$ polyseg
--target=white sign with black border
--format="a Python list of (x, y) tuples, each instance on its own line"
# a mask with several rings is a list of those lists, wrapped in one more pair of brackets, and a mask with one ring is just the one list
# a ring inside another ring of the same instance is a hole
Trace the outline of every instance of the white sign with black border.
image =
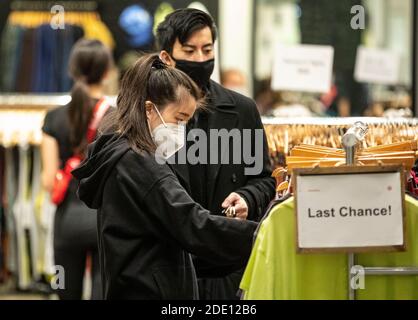
[(350, 167), (330, 168), (294, 169), (297, 224), (297, 247), (299, 252), (349, 252), (354, 253), (376, 251), (405, 251), (405, 238), (404, 169), (400, 166), (393, 166), (389, 167)]

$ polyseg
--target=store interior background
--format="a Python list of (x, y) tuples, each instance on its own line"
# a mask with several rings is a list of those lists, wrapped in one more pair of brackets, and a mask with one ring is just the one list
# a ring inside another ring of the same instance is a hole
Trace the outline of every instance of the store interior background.
[[(257, 100), (262, 115), (274, 115), (274, 108), (285, 105), (301, 104), (309, 109), (313, 116), (383, 116), (388, 109), (404, 109), (409, 110), (398, 114), (411, 117), (414, 112), (413, 107), (414, 59), (414, 9), (412, 0), (345, 0), (341, 1), (319, 0), (234, 0), (214, 1), (209, 0), (200, 2), (213, 16), (219, 28), (218, 72), (213, 75), (216, 80), (220, 80), (219, 72), (233, 70), (242, 74), (244, 83), (241, 91)], [(278, 43), (288, 45), (305, 44), (332, 45), (335, 51), (333, 76), (336, 91), (328, 95), (310, 94), (299, 92), (273, 92), (270, 88), (275, 49)], [(126, 39), (127, 35), (120, 25), (118, 20), (123, 10), (132, 5), (139, 4), (145, 9), (152, 19), (163, 2), (175, 8), (188, 7), (193, 1), (182, 0), (170, 1), (116, 1), (102, 0), (97, 2), (97, 11), (115, 40), (114, 54), (118, 71), (113, 86), (109, 91), (110, 96), (117, 93), (117, 80), (126, 68), (136, 57), (135, 52), (150, 52), (154, 47), (152, 36), (147, 42), (136, 47), (131, 46)], [(399, 83), (392, 85), (383, 85), (359, 83), (354, 80), (354, 71), (358, 45), (367, 47), (389, 50), (398, 54), (401, 62)], [(350, 13), (352, 7), (361, 4), (365, 9), (366, 28), (362, 30), (351, 30), (350, 22), (354, 15)], [(13, 0), (2, 1), (0, 12), (0, 31), (5, 27)], [(0, 90), (3, 94), (8, 92), (7, 88), (0, 86)], [(52, 3), (47, 1), (27, 1), (32, 2)]]
[[(213, 78), (220, 81), (223, 72), (230, 71), (241, 74), (242, 92), (255, 99), (263, 116), (277, 116), (281, 107), (292, 106), (303, 107), (302, 115), (308, 114), (316, 117), (353, 116), (388, 117), (393, 116), (414, 117), (418, 111), (416, 100), (418, 87), (416, 79), (417, 49), (417, 7), (413, 0), (279, 0), (205, 0), (193, 5), (199, 7), (205, 6), (217, 23), (219, 30), (217, 61), (218, 69)], [(278, 43), (289, 45), (302, 44), (332, 45), (335, 51), (333, 89), (327, 94), (272, 91), (270, 85), (275, 48)], [(97, 5), (97, 11), (113, 37), (115, 44), (113, 49), (116, 65), (108, 92), (110, 96), (117, 95), (118, 81), (125, 70), (143, 52), (154, 51), (153, 38), (137, 46), (131, 45), (127, 34), (119, 22), (120, 15), (129, 6), (140, 5), (154, 22), (155, 14), (164, 2), (174, 9), (187, 7), (194, 1), (188, 0), (117, 0), (92, 1)], [(401, 61), (400, 82), (393, 85), (380, 85), (355, 82), (353, 75), (357, 50), (359, 45), (374, 48), (391, 50), (399, 54)], [(46, 109), (68, 102), (68, 92), (34, 92), (30, 90), (12, 90), (4, 85), (4, 75), (0, 70), (0, 108), (9, 110), (26, 106)], [(0, 69), (7, 65), (8, 61), (2, 58), (6, 41), (4, 35), (13, 6), (18, 1), (2, 0), (0, 7)], [(350, 8), (360, 4), (366, 8), (366, 29), (354, 31), (350, 26), (351, 17)], [(16, 285), (11, 275), (0, 274), (0, 297), (14, 297)], [(41, 297), (32, 286), (23, 290), (17, 290), (18, 297)], [(52, 1), (26, 1), (28, 8), (36, 3), (50, 6)], [(20, 10), (25, 11), (25, 4), (21, 1)], [(42, 125), (42, 116), (34, 127)], [(74, 1), (55, 1), (61, 4)], [(149, 33), (149, 26), (144, 28)], [(291, 113), (292, 117), (300, 114)]]
[[(389, 0), (363, 0), (329, 1), (325, 0), (315, 1), (304, 0), (300, 1), (256, 1), (254, 69), (254, 78), (256, 96), (260, 95), (260, 90), (270, 77), (271, 73), (270, 67), (273, 60), (275, 46), (279, 43), (291, 45), (300, 44), (331, 45), (334, 49), (334, 83), (336, 87), (338, 100), (322, 107), (314, 108), (312, 104), (318, 98), (324, 102), (324, 97), (312, 96), (300, 94), (279, 93), (274, 95), (273, 105), (284, 103), (299, 103), (303, 101), (317, 115), (323, 112), (327, 115), (336, 116), (382, 116), (387, 109), (394, 108), (408, 108), (412, 110), (411, 90), (412, 86), (412, 37), (413, 15), (412, 1), (406, 0), (395, 1)], [(360, 45), (370, 48), (383, 49), (398, 53), (400, 60), (400, 80), (398, 84), (390, 86), (385, 86), (361, 83), (354, 80), (354, 72), (356, 61), (357, 49)], [(349, 27), (354, 14), (349, 14), (352, 7), (361, 4), (365, 9), (365, 30), (355, 30)]]

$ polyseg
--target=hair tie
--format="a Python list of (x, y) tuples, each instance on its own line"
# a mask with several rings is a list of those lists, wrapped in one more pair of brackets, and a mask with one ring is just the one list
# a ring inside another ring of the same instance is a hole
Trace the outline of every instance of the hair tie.
[(167, 68), (167, 65), (159, 58), (158, 58), (153, 62), (152, 67), (152, 69), (159, 70), (163, 70)]

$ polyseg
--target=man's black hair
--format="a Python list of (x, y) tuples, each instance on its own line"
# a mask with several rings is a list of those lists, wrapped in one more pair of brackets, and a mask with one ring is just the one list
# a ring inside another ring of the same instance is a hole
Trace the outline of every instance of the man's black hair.
[(213, 41), (215, 43), (217, 36), (217, 28), (211, 16), (201, 10), (186, 8), (188, 9), (180, 9), (176, 10), (167, 16), (163, 22), (158, 26), (156, 38), (157, 42), (158, 50), (164, 50), (171, 54), (172, 54), (173, 49), (177, 37), (182, 45), (189, 39), (194, 32), (199, 31), (207, 27), (211, 29)]

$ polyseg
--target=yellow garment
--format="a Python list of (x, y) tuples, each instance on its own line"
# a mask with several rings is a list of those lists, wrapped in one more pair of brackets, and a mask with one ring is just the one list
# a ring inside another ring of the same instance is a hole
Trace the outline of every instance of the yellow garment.
[[(347, 299), (348, 285), (347, 254), (296, 254), (296, 225), (294, 209), (294, 199), (291, 198), (275, 207), (260, 227), (253, 250), (240, 286), (244, 293), (244, 299), (251, 300), (313, 300), (317, 299), (332, 300), (338, 300)], [(357, 254), (357, 264), (366, 267), (397, 267), (401, 266), (405, 267), (418, 266), (418, 201), (406, 195), (406, 204), (408, 247), (407, 252), (401, 253)], [(356, 291), (358, 299), (418, 299), (418, 278), (414, 276), (365, 276), (365, 290)]]
[(156, 34), (156, 32), (158, 27), (160, 23), (162, 23), (167, 15), (174, 11), (174, 9), (170, 3), (164, 2), (160, 4), (155, 13), (154, 18), (154, 23), (153, 32), (155, 36)]
[(81, 25), (85, 32), (84, 37), (88, 39), (92, 39), (99, 40), (108, 47), (112, 49), (115, 47), (115, 42), (112, 35), (110, 31), (105, 24), (101, 21), (98, 15), (94, 17), (90, 16), (89, 19), (81, 21)]

